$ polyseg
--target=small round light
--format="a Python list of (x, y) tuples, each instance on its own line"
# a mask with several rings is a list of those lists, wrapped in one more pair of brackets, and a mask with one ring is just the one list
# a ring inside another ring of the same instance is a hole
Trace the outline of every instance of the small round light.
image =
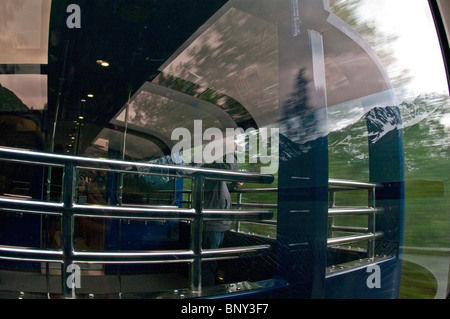
[(100, 60), (100, 59), (96, 61), (96, 63), (104, 67), (108, 67), (109, 66), (109, 62), (102, 60)]

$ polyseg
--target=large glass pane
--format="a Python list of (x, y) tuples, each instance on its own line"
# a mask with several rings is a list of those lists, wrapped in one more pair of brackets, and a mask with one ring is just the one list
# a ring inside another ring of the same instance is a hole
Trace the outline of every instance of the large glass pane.
[[(88, 1), (0, 0), (0, 296), (17, 291), (34, 291), (47, 298), (58, 294), (108, 298), (179, 298), (244, 293), (248, 296), (310, 298), (397, 298), (400, 266), (403, 261), (400, 298), (444, 298), (448, 283), (449, 173), (450, 109), (447, 80), (433, 20), (426, 0), (159, 0), (94, 0)], [(71, 287), (66, 280), (71, 268), (81, 266), (81, 287)], [(369, 269), (381, 269), (381, 283), (369, 283)], [(37, 151), (43, 166), (24, 159)], [(43, 257), (30, 262), (22, 255)]]
[[(406, 199), (403, 253), (403, 272), (400, 298), (445, 298), (448, 277), (448, 240), (447, 230), (450, 225), (448, 214), (450, 210), (448, 188), (450, 177), (448, 167), (449, 133), (449, 105), (448, 86), (439, 42), (430, 9), (427, 1), (330, 1), (332, 11), (361, 34), (376, 52), (392, 83), (401, 113), (404, 138)], [(368, 157), (367, 146), (363, 137), (365, 133), (365, 119), (359, 102), (346, 102), (336, 108), (329, 106), (330, 132), (330, 176), (338, 177), (343, 171), (367, 178)]]

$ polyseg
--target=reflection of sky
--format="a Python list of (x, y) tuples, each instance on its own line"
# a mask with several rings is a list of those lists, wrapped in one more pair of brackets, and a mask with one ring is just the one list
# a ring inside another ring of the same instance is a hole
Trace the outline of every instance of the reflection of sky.
[(328, 128), (329, 132), (339, 130), (344, 128), (359, 120), (364, 114), (364, 110), (359, 101), (352, 101), (348, 103), (344, 103), (328, 108)]
[[(426, 92), (448, 93), (447, 81), (440, 48), (429, 6), (427, 0), (364, 0), (361, 9), (361, 13), (362, 17), (366, 18), (369, 25), (374, 24), (379, 32), (386, 34), (393, 34), (398, 36), (397, 40), (388, 43), (389, 48), (393, 50), (401, 65), (407, 68), (413, 77), (412, 81), (406, 86), (416, 95)], [(396, 71), (387, 69), (388, 73)]]
[[(423, 93), (439, 93), (448, 94), (447, 80), (439, 43), (430, 10), (426, 0), (363, 0), (359, 9), (360, 18), (366, 22), (369, 27), (374, 26), (379, 37), (376, 42), (388, 46), (386, 50), (391, 50), (397, 59), (397, 65), (407, 69), (412, 80), (404, 86), (395, 90), (400, 102), (406, 99), (413, 99)], [(359, 119), (365, 113), (359, 101), (355, 100), (330, 107), (328, 111), (328, 123), (330, 132), (344, 128)], [(391, 66), (386, 69), (390, 76), (398, 76), (400, 68)], [(446, 114), (441, 120), (441, 124), (450, 127), (450, 115)], [(395, 41), (388, 41), (389, 35), (394, 35), (398, 37)]]

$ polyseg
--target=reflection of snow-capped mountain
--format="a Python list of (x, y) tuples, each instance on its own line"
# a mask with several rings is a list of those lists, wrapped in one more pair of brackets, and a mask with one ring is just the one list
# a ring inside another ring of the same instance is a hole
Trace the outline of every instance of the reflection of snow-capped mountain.
[(373, 108), (366, 116), (367, 122), (370, 128), (369, 139), (370, 143), (375, 143), (379, 140), (384, 136), (390, 132), (402, 128), (401, 117), (399, 109), (396, 107), (385, 107), (383, 108)]
[(302, 154), (307, 152), (311, 147), (307, 145), (301, 145), (292, 141), (292, 140), (280, 133), (279, 138), (279, 160), (282, 161), (287, 161), (291, 159), (295, 158)]
[[(368, 158), (368, 140), (373, 143), (377, 141), (390, 132), (397, 129), (403, 129), (406, 169), (411, 171), (417, 168), (418, 161), (426, 161), (433, 158), (448, 158), (450, 147), (450, 136), (447, 128), (442, 120), (443, 116), (448, 113), (449, 107), (447, 98), (439, 95), (432, 95), (428, 96), (420, 96), (409, 102), (405, 101), (400, 104), (398, 108), (375, 108), (357, 120), (350, 123), (345, 123), (343, 114), (340, 123), (349, 124), (330, 130), (329, 137), (330, 164), (340, 161), (349, 164)], [(370, 136), (368, 134), (366, 118), (371, 125)], [(398, 120), (398, 113), (402, 115)]]

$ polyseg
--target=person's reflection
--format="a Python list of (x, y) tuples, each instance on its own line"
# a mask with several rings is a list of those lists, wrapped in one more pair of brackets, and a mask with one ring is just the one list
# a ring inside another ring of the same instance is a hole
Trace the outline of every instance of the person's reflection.
[[(217, 180), (212, 180), (206, 179), (204, 186), (204, 209), (231, 209), (231, 200), (230, 189), (242, 186), (242, 183), (229, 182)], [(205, 249), (213, 249), (221, 247), (225, 236), (225, 232), (229, 231), (231, 227), (231, 221), (225, 220), (204, 221), (203, 241), (202, 246)], [(202, 263), (202, 286), (213, 286), (216, 282), (217, 261), (210, 261)], [(222, 162), (216, 161), (210, 164), (202, 165), (206, 168), (211, 168), (231, 170), (238, 170), (238, 162), (236, 152), (231, 153), (233, 154), (227, 154), (222, 160)], [(234, 148), (236, 148), (236, 144), (234, 144)]]
[[(80, 176), (78, 180), (79, 201), (82, 203), (97, 205), (107, 205), (106, 196), (106, 171), (97, 170), (80, 171)], [(85, 249), (90, 248), (99, 249), (103, 247), (104, 219), (87, 218), (79, 217), (76, 222), (75, 236), (76, 238), (76, 245), (78, 249)]]

